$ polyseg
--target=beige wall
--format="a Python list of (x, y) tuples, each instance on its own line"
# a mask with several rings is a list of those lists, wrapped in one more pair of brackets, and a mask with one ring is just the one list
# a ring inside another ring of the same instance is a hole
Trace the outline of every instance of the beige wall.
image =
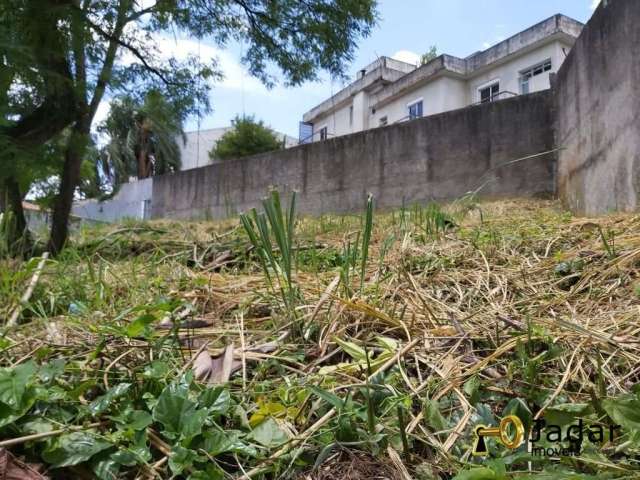
[[(349, 109), (351, 102), (338, 108), (329, 114), (318, 118), (314, 123), (314, 134), (313, 141), (320, 141), (319, 131), (324, 127), (327, 127), (329, 138), (333, 138), (335, 136), (345, 135), (363, 129), (354, 130), (350, 122)], [(356, 114), (354, 110), (354, 119)]]
[[(501, 64), (477, 74), (468, 79), (463, 79), (445, 75), (432, 79), (425, 84), (419, 85), (383, 106), (376, 107), (376, 112), (372, 113), (367, 91), (362, 91), (351, 97), (350, 102), (343, 104), (332, 113), (319, 118), (314, 123), (314, 141), (319, 141), (319, 130), (326, 125), (330, 138), (348, 134), (380, 126), (380, 120), (386, 116), (388, 126), (408, 118), (408, 105), (420, 99), (423, 101), (423, 115), (428, 116), (472, 105), (480, 101), (479, 89), (496, 81), (500, 81), (500, 90), (520, 94), (520, 72), (550, 59), (552, 63), (552, 69), (530, 79), (530, 93), (550, 88), (549, 74), (558, 71), (572, 46), (557, 40), (525, 53), (509, 58)], [(349, 108), (354, 107), (353, 122), (350, 122)], [(501, 99), (507, 98), (506, 94)]]
[(393, 101), (377, 109), (375, 114), (370, 115), (369, 125), (371, 129), (380, 125), (380, 119), (387, 116), (388, 125), (407, 119), (409, 114), (408, 106), (422, 98), (423, 104), (423, 115), (427, 116), (467, 106), (466, 81), (447, 77), (440, 77), (405, 94)]
[(530, 84), (530, 93), (550, 88), (549, 73), (557, 72), (564, 60), (565, 54), (562, 50), (563, 46), (568, 54), (572, 46), (556, 41), (508, 61), (498, 66), (473, 77), (468, 82), (468, 91), (469, 105), (480, 101), (479, 89), (496, 81), (500, 81), (500, 92), (506, 91), (520, 94), (520, 72), (545, 61), (551, 58), (552, 64), (551, 72), (545, 72), (532, 78)]

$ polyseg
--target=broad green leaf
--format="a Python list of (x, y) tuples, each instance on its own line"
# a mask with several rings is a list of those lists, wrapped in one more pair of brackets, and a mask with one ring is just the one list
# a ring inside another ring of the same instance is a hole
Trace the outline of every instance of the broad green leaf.
[(186, 480), (222, 480), (227, 477), (224, 472), (221, 468), (214, 464), (208, 463), (204, 468), (204, 470), (199, 470), (191, 474)]
[(477, 413), (479, 417), (479, 421), (478, 423), (486, 426), (490, 426), (497, 425), (498, 423), (490, 407), (481, 403), (475, 405)]
[(186, 389), (181, 385), (172, 384), (163, 390), (153, 411), (153, 418), (164, 426), (166, 434), (170, 437), (174, 438), (178, 436), (188, 440), (199, 434), (201, 431), (203, 423), (207, 415), (207, 409), (197, 409), (195, 403), (188, 399)]
[(289, 437), (279, 426), (277, 422), (272, 418), (268, 418), (260, 424), (249, 434), (249, 438), (253, 439), (258, 443), (268, 448), (277, 447), (288, 441)]
[(455, 476), (453, 480), (506, 480), (507, 477), (497, 473), (491, 469), (486, 467), (481, 467), (477, 468), (474, 468), (470, 470), (463, 471), (459, 473)]
[(229, 391), (223, 387), (219, 386), (214, 388), (207, 388), (200, 394), (198, 402), (199, 406), (207, 408), (210, 414), (217, 415), (226, 415), (231, 405), (231, 397)]
[(26, 388), (38, 368), (32, 360), (12, 368), (4, 368), (0, 369), (0, 401), (11, 408), (20, 408), (22, 398)]
[(617, 424), (621, 425), (623, 429), (631, 434), (634, 441), (636, 442), (640, 441), (640, 401), (636, 395), (630, 394), (613, 399), (607, 399), (602, 402), (603, 407), (607, 413)]
[(224, 431), (210, 431), (203, 434), (204, 439), (202, 447), (210, 456), (214, 457), (223, 453), (229, 452), (238, 453), (248, 457), (253, 457), (257, 455), (256, 449), (252, 446), (245, 443), (241, 440), (241, 432), (232, 430), (226, 430)]
[(63, 359), (55, 359), (40, 367), (38, 374), (43, 383), (48, 383), (52, 382), (55, 378), (60, 377), (63, 373), (67, 362)]
[(59, 436), (42, 454), (42, 458), (54, 468), (72, 466), (86, 461), (98, 453), (106, 449), (112, 447), (110, 443), (101, 439), (89, 432), (75, 432)]
[(129, 383), (121, 383), (110, 389), (103, 395), (94, 400), (89, 406), (90, 413), (94, 416), (98, 416), (108, 410), (112, 403), (122, 397), (129, 391), (131, 384)]
[(440, 411), (440, 406), (437, 400), (426, 399), (424, 405), (424, 416), (427, 424), (435, 431), (440, 431), (448, 429), (448, 424), (446, 420), (442, 415)]
[(566, 403), (552, 406), (547, 408), (544, 413), (544, 420), (549, 424), (564, 426), (574, 422), (577, 418), (587, 416), (593, 411), (589, 404), (571, 403)]
[(156, 316), (152, 314), (147, 313), (140, 316), (135, 319), (132, 323), (127, 326), (126, 331), (127, 336), (131, 338), (138, 337), (147, 337), (152, 331), (150, 327), (151, 324), (156, 321)]
[(0, 401), (0, 428), (13, 423), (20, 418), (27, 414), (38, 398), (35, 388), (29, 388), (22, 394), (20, 403), (17, 408), (12, 408)]
[(123, 425), (127, 428), (135, 431), (142, 430), (153, 423), (153, 419), (150, 413), (143, 410), (135, 410), (127, 409), (127, 410), (118, 415), (109, 417), (118, 423)]
[(120, 464), (108, 456), (107, 458), (100, 459), (93, 464), (93, 471), (97, 479), (102, 480), (113, 480), (119, 478), (120, 470)]
[(181, 445), (175, 445), (172, 449), (171, 455), (169, 458), (169, 466), (171, 470), (175, 475), (179, 475), (186, 470), (190, 470), (196, 461), (204, 461), (205, 459), (200, 457), (196, 451), (182, 447)]
[(530, 427), (532, 424), (533, 416), (531, 411), (526, 403), (523, 399), (519, 398), (514, 398), (508, 402), (503, 411), (502, 416), (503, 418), (509, 415), (514, 415), (518, 417), (522, 422), (525, 428), (525, 431), (529, 431)]

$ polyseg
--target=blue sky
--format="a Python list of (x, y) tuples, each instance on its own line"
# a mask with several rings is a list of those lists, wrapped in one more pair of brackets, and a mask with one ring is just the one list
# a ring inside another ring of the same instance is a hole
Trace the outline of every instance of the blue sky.
[[(352, 76), (361, 67), (383, 55), (408, 58), (427, 51), (430, 45), (436, 45), (439, 53), (446, 53), (462, 57), (486, 48), (556, 13), (562, 13), (583, 22), (589, 19), (597, 0), (379, 0), (380, 22), (369, 37), (360, 41), (356, 58), (348, 73)], [(233, 45), (223, 51), (202, 43), (199, 48), (202, 56), (216, 55), (227, 77), (222, 82), (212, 86), (211, 101), (214, 111), (200, 122), (200, 129), (227, 126), (235, 115), (245, 113), (254, 115), (276, 130), (295, 136), (303, 113), (342, 88), (342, 83), (326, 78), (322, 81), (288, 89), (280, 86), (268, 91), (255, 79), (246, 74), (240, 63), (241, 45)], [(195, 130), (198, 123), (194, 120), (185, 125), (187, 130)], [(180, 40), (180, 49), (184, 48), (184, 40)]]

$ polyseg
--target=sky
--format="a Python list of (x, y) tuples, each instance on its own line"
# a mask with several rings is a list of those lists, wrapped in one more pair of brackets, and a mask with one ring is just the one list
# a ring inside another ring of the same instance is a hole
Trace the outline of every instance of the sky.
[[(562, 13), (583, 22), (588, 20), (599, 0), (379, 0), (380, 21), (368, 38), (359, 40), (357, 54), (347, 73), (353, 78), (358, 70), (381, 56), (390, 56), (406, 61), (414, 61), (432, 45), (437, 47), (438, 52), (463, 57), (487, 48), (557, 13)], [(298, 124), (303, 114), (342, 88), (343, 84), (324, 75), (320, 82), (309, 82), (297, 88), (286, 88), (280, 85), (268, 91), (258, 80), (248, 75), (240, 62), (242, 55), (242, 45), (236, 44), (222, 50), (204, 41), (199, 43), (188, 39), (169, 39), (163, 47), (178, 52), (199, 52), (204, 61), (209, 56), (216, 56), (226, 78), (213, 85), (210, 96), (213, 112), (199, 122), (200, 129), (228, 126), (237, 114), (253, 115), (278, 131), (297, 137)], [(188, 121), (185, 130), (190, 131), (198, 129), (196, 119)]]

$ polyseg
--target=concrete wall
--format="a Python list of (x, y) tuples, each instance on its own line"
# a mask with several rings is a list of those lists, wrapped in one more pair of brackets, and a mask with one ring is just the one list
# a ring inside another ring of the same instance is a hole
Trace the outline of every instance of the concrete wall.
[(373, 193), (379, 207), (395, 207), (407, 202), (453, 199), (479, 187), (487, 181), (483, 194), (493, 196), (526, 196), (553, 192), (553, 173), (555, 157), (551, 154), (506, 167), (499, 167), (503, 162), (553, 149), (552, 95), (547, 91), (484, 105), (458, 110), (399, 124), (305, 145), (283, 151), (255, 156), (154, 178), (152, 217), (193, 218), (222, 218), (256, 206), (272, 186), (284, 191), (298, 190), (300, 212), (312, 214), (361, 210), (368, 192)]
[(640, 194), (640, 0), (609, 0), (602, 2), (585, 28), (559, 72), (556, 80), (557, 144), (565, 149), (559, 153), (558, 174), (559, 194), (567, 206), (578, 213), (595, 214), (616, 210), (630, 211), (637, 208)]
[(117, 194), (110, 199), (103, 202), (95, 200), (87, 200), (74, 203), (72, 210), (72, 214), (83, 219), (89, 219), (104, 222), (112, 222), (127, 218), (137, 219), (141, 219), (149, 217), (152, 194), (153, 177), (145, 179), (123, 184), (120, 188)]

